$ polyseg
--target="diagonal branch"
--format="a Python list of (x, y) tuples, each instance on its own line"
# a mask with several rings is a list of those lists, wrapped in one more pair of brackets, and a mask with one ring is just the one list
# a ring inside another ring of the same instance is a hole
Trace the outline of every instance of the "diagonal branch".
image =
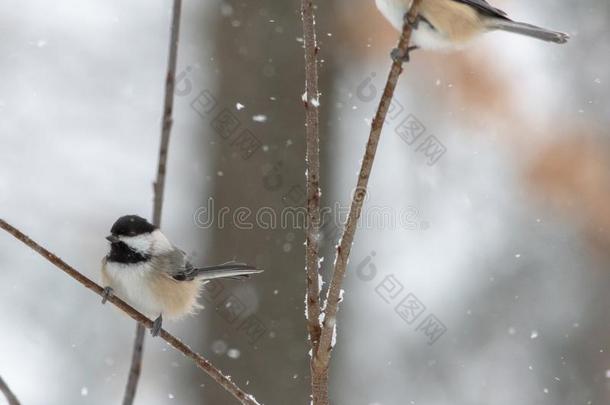
[[(341, 294), (341, 290), (354, 237), (364, 201), (366, 196), (368, 183), (383, 126), (399, 77), (403, 70), (401, 60), (395, 59), (392, 65), (381, 100), (371, 126), (371, 131), (362, 162), (349, 214), (343, 235), (337, 251), (333, 275), (327, 296), (322, 327), (322, 332), (318, 350), (315, 359), (315, 367), (327, 372), (331, 356), (333, 336), (335, 332), (336, 317)], [(407, 55), (412, 31), (411, 26), (415, 23), (422, 0), (413, 0), (411, 7), (405, 18), (405, 23), (398, 44), (398, 54)]]
[[(192, 360), (200, 368), (244, 405), (259, 405), (252, 395), (246, 393), (205, 358), (191, 349), (181, 341), (163, 329), (160, 330), (159, 337), (164, 340), (170, 345)], [(57, 256), (46, 249), (31, 239), (19, 230), (9, 224), (0, 218), (0, 227), (9, 233), (46, 259), (54, 265), (84, 286), (98, 295), (102, 296), (104, 289), (93, 281), (69, 265)], [(151, 329), (153, 322), (129, 305), (113, 294), (107, 299), (133, 319), (145, 327)]]
[(315, 19), (312, 0), (302, 0), (302, 15), (304, 36), (306, 89), (304, 96), (304, 105), (306, 113), (306, 171), (307, 195), (306, 257), (307, 284), (306, 297), (307, 316), (309, 337), (312, 348), (312, 354), (316, 352), (321, 330), (319, 318), (320, 313), (319, 256), (320, 202), (321, 193), (320, 188), (319, 135), (319, 102), (317, 57), (318, 49), (316, 42)]
[(1, 376), (0, 377), (0, 392), (2, 392), (6, 398), (8, 402), (8, 405), (20, 405), (19, 401), (15, 395), (11, 390), (4, 380), (3, 380)]
[[(170, 46), (165, 86), (165, 93), (161, 137), (157, 169), (157, 175), (154, 187), (153, 225), (160, 227), (166, 174), (170, 135), (173, 119), (172, 117), (176, 70), (179, 35), (180, 30), (181, 0), (174, 0), (172, 14)], [(143, 325), (138, 322), (134, 340), (130, 370), (127, 382), (123, 401), (123, 405), (132, 405), (134, 400), (141, 372), (144, 346), (145, 331)]]

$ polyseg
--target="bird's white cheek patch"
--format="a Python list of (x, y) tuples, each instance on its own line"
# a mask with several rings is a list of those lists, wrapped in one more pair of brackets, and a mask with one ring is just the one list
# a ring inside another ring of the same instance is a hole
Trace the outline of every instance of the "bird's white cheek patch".
[(150, 234), (142, 234), (144, 235), (132, 236), (120, 236), (119, 239), (131, 248), (139, 252), (146, 254), (150, 253), (151, 245), (152, 240)]
[(165, 236), (160, 230), (156, 230), (151, 233), (152, 239), (152, 252), (150, 253), (157, 254), (162, 254), (167, 253), (175, 249), (173, 246)]

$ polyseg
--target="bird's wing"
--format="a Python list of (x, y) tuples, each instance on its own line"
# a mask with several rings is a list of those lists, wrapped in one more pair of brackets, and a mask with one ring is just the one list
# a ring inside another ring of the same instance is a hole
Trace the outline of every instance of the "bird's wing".
[(503, 19), (508, 19), (507, 14), (503, 11), (490, 5), (487, 1), (483, 0), (454, 0), (458, 2), (465, 4), (474, 8), (481, 13), (488, 16)]
[(169, 276), (178, 281), (189, 281), (194, 279), (194, 268), (191, 263), (187, 260), (187, 256), (185, 252), (179, 249), (174, 249), (174, 250), (156, 257), (155, 264), (158, 270), (163, 271)]

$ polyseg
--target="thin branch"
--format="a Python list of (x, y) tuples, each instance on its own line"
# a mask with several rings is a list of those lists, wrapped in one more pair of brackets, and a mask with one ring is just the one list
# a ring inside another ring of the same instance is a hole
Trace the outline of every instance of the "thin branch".
[(11, 390), (4, 380), (3, 380), (1, 376), (0, 377), (0, 392), (2, 392), (6, 398), (8, 402), (8, 405), (20, 405), (19, 401), (15, 395)]
[(145, 332), (145, 328), (142, 324), (138, 323), (136, 325), (136, 331), (133, 345), (130, 369), (123, 399), (123, 405), (129, 405), (133, 404), (141, 372), (144, 347)]
[[(358, 222), (367, 191), (368, 184), (376, 152), (383, 126), (399, 77), (403, 70), (401, 60), (396, 59), (392, 65), (381, 100), (372, 124), (369, 138), (361, 166), (357, 183), (344, 232), (340, 243), (337, 248), (336, 258), (333, 275), (327, 296), (319, 348), (316, 353), (315, 368), (327, 371), (329, 365), (332, 348), (332, 343), (341, 291), (341, 287), (344, 279), (347, 265)], [(398, 44), (399, 54), (407, 55), (412, 32), (411, 25), (415, 23), (421, 0), (414, 0), (406, 18)], [(406, 23), (407, 19), (411, 24)]]
[[(259, 405), (252, 395), (246, 393), (205, 358), (191, 349), (181, 341), (162, 328), (158, 336), (186, 356), (194, 361), (196, 365), (208, 374), (212, 379), (218, 383), (244, 405)], [(69, 265), (57, 256), (46, 249), (31, 239), (26, 235), (2, 219), (0, 219), (0, 227), (9, 233), (46, 259), (88, 289), (101, 296), (104, 291), (102, 287)], [(133, 319), (145, 327), (150, 329), (154, 325), (152, 321), (119, 298), (112, 294), (108, 300)]]
[(176, 71), (179, 34), (180, 28), (181, 0), (174, 0), (171, 29), (170, 47), (167, 70), (165, 88), (164, 111), (163, 116), (161, 138), (157, 171), (157, 177), (154, 186), (155, 195), (154, 197), (153, 224), (160, 227), (164, 192), (167, 163), (167, 158), (171, 129), (173, 122), (173, 117), (172, 119)]
[(316, 38), (314, 8), (312, 0), (302, 0), (302, 22), (303, 20), (306, 88), (304, 100), (306, 115), (306, 166), (307, 200), (306, 253), (307, 285), (306, 295), (308, 330), (313, 354), (317, 351), (321, 330), (319, 317), (320, 313), (319, 256), (320, 199), (321, 195), (320, 186), (319, 137), (319, 102), (317, 58), (318, 48), (316, 42)]
[[(165, 83), (165, 93), (161, 137), (157, 169), (157, 176), (154, 185), (153, 225), (160, 227), (166, 174), (170, 135), (173, 121), (172, 117), (177, 59), (180, 25), (181, 8), (182, 4), (181, 0), (174, 0), (173, 6), (167, 71)], [(132, 405), (134, 401), (142, 366), (145, 333), (143, 325), (138, 323), (136, 327), (130, 370), (127, 382), (123, 401), (123, 405)]]

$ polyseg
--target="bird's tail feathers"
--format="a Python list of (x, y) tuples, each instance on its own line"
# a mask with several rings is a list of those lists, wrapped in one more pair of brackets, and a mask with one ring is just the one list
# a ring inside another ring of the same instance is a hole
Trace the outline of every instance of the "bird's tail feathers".
[(565, 43), (569, 40), (569, 35), (565, 33), (549, 30), (530, 24), (508, 20), (498, 19), (493, 21), (491, 28), (524, 35), (546, 41), (561, 44)]
[(250, 276), (252, 274), (256, 274), (264, 271), (253, 266), (242, 263), (231, 262), (224, 264), (206, 267), (196, 268), (193, 272), (193, 276), (199, 278), (208, 280), (220, 278), (242, 279)]

